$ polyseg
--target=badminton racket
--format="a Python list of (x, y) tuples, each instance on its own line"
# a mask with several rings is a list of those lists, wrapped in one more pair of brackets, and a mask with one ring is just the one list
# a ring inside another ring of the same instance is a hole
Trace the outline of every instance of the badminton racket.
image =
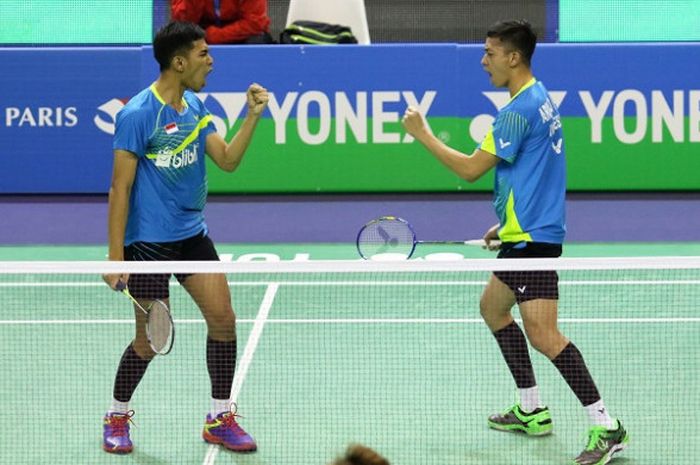
[(483, 239), (479, 239), (459, 241), (430, 241), (418, 240), (413, 227), (404, 219), (393, 216), (385, 216), (373, 220), (364, 225), (358, 233), (356, 241), (357, 249), (361, 257), (367, 260), (381, 256), (388, 256), (408, 259), (413, 255), (417, 244), (449, 244), (475, 246), (491, 250), (495, 250), (500, 247), (500, 241), (492, 241), (487, 245)]

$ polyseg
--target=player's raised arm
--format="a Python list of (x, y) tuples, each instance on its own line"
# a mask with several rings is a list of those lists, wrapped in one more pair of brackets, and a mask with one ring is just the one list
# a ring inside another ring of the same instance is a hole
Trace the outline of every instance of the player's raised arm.
[(415, 107), (409, 106), (403, 116), (402, 123), (407, 132), (422, 144), (436, 158), (451, 170), (463, 179), (473, 183), (495, 166), (499, 160), (496, 156), (480, 149), (476, 149), (470, 156), (448, 146), (435, 136), (425, 122), (423, 115)]
[(206, 152), (221, 169), (228, 172), (234, 171), (239, 165), (252, 139), (255, 128), (260, 117), (269, 100), (269, 95), (267, 89), (256, 83), (252, 83), (246, 91), (248, 111), (246, 116), (240, 128), (234, 136), (232, 140), (227, 144), (223, 138), (216, 133), (212, 133), (207, 136), (206, 143)]

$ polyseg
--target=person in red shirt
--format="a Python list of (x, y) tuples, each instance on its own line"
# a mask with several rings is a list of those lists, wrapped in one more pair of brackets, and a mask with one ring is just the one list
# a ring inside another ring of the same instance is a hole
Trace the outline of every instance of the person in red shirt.
[(171, 19), (181, 21), (188, 21), (199, 25), (206, 31), (206, 43), (211, 44), (258, 44), (275, 43), (269, 33), (270, 19), (267, 12), (267, 0), (171, 0)]

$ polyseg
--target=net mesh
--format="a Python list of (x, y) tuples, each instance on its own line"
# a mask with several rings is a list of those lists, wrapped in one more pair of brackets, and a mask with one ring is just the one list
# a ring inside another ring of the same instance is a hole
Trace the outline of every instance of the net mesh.
[(431, 465), (565, 463), (584, 449), (589, 422), (586, 413), (555, 367), (545, 356), (530, 350), (542, 400), (552, 411), (555, 435), (539, 439), (493, 432), (487, 428), (486, 417), (516, 402), (517, 390), (495, 341), (479, 315), (480, 295), (493, 270), (559, 270), (559, 328), (580, 350), (611, 414), (621, 419), (631, 436), (626, 463), (693, 463), (700, 452), (697, 437), (700, 427), (692, 412), (700, 379), (700, 316), (697, 305), (700, 295), (700, 258), (633, 259), (483, 260), (429, 263), (420, 260), (396, 263), (355, 262), (205, 263), (138, 264), (5, 262), (0, 278), (3, 307), (0, 317), (0, 390), (4, 404), (0, 412), (0, 463), (31, 464), (115, 463), (116, 457), (101, 450), (102, 418), (110, 406), (115, 373), (124, 349), (134, 336), (133, 310), (127, 298), (106, 288), (99, 274), (109, 271), (196, 273), (225, 272), (237, 317), (238, 361), (231, 394), (238, 406), (239, 422), (256, 440), (260, 449), (253, 455), (237, 455), (201, 441), (201, 431), (210, 408), (210, 385), (206, 362), (207, 326), (191, 296), (172, 278), (169, 298), (178, 337), (170, 356), (154, 358), (128, 406), (135, 412), (131, 429), (134, 451), (119, 463), (189, 464), (238, 463), (308, 465), (329, 463), (350, 443), (364, 443), (378, 450), (394, 464)]

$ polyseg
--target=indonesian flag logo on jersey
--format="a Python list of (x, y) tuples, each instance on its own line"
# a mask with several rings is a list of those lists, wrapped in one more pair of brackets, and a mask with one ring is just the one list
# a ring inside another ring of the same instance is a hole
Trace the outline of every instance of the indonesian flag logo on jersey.
[(175, 133), (179, 131), (179, 129), (176, 123), (175, 122), (171, 122), (164, 126), (164, 127), (166, 134), (170, 135)]

